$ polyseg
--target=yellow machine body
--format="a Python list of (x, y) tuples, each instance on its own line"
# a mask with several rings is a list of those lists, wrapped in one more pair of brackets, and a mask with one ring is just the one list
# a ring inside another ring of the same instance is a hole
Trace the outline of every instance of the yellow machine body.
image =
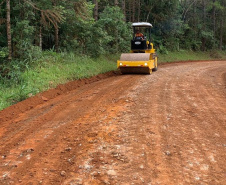
[[(145, 44), (144, 42), (145, 48), (147, 44), (147, 48), (145, 49), (133, 49), (131, 45), (131, 49), (130, 53), (125, 53), (121, 54), (120, 60), (117, 61), (117, 68), (120, 69), (120, 70), (122, 74), (129, 73), (136, 73), (151, 74), (152, 72), (157, 70), (157, 59), (158, 61), (157, 55), (154, 48), (153, 49), (153, 44), (148, 42), (147, 40)], [(141, 23), (141, 25), (145, 25), (146, 23), (145, 24)]]

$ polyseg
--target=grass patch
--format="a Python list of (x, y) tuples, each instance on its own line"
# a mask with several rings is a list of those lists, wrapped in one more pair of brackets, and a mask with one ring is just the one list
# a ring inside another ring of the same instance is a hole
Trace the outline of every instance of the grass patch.
[(60, 84), (63, 84), (69, 81), (78, 79), (87, 78), (94, 76), (98, 74), (108, 72), (116, 69), (116, 64), (115, 62), (118, 56), (102, 56), (98, 58), (94, 59), (86, 56), (77, 56), (72, 53), (61, 53), (47, 52), (38, 60), (24, 66), (19, 64), (15, 61), (8, 67), (9, 69), (8, 76), (1, 78), (0, 83), (0, 110), (1, 110), (11, 105), (23, 100), (40, 92), (42, 92), (48, 89), (53, 88)]
[(226, 59), (226, 52), (221, 51), (217, 51), (199, 52), (189, 51), (185, 51), (181, 50), (183, 51), (170, 52), (167, 54), (159, 54), (159, 63), (171, 62), (178, 61), (198, 60), (213, 60)]

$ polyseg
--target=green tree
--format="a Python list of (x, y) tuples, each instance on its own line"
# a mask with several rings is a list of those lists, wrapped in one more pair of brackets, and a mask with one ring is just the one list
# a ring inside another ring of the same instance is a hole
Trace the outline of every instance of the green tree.
[(124, 15), (122, 11), (118, 6), (114, 7), (107, 6), (104, 10), (100, 15), (100, 20), (99, 18), (98, 24), (101, 28), (107, 32), (108, 37), (105, 38), (105, 42), (107, 42), (106, 49), (108, 51), (111, 53), (114, 53), (127, 50), (129, 49), (129, 42), (131, 38), (132, 34), (131, 33), (130, 24), (125, 23), (124, 19)]

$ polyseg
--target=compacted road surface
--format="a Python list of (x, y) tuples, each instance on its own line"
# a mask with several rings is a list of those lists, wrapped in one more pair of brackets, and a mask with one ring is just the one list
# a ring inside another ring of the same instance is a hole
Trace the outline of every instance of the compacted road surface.
[[(93, 185), (99, 184), (128, 185), (188, 185), (192, 184), (199, 185), (226, 185), (226, 61), (221, 61), (192, 62), (168, 64), (160, 66), (157, 72), (147, 75), (117, 75), (78, 87), (73, 90), (50, 99), (42, 95), (38, 95), (43, 102), (22, 111), (23, 102), (0, 112), (0, 184), (25, 184), (34, 185), (38, 184)], [(26, 106), (29, 106), (30, 99), (26, 100)]]

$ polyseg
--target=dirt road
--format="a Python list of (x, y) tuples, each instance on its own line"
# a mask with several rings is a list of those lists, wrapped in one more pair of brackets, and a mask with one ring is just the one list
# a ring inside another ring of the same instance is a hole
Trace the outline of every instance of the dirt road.
[[(196, 62), (172, 64), (160, 66), (158, 71), (150, 75), (117, 75), (79, 87), (67, 93), (62, 94), (52, 99), (42, 96), (43, 103), (33, 107), (26, 111), (22, 111), (22, 106), (16, 106), (0, 112), (0, 184), (59, 184), (72, 185), (81, 184), (86, 185), (105, 184), (134, 185), (138, 184), (153, 185), (180, 185), (193, 184), (202, 185), (206, 184), (211, 185), (226, 184), (226, 61), (213, 61), (211, 62)], [(30, 105), (28, 99), (24, 105)]]

